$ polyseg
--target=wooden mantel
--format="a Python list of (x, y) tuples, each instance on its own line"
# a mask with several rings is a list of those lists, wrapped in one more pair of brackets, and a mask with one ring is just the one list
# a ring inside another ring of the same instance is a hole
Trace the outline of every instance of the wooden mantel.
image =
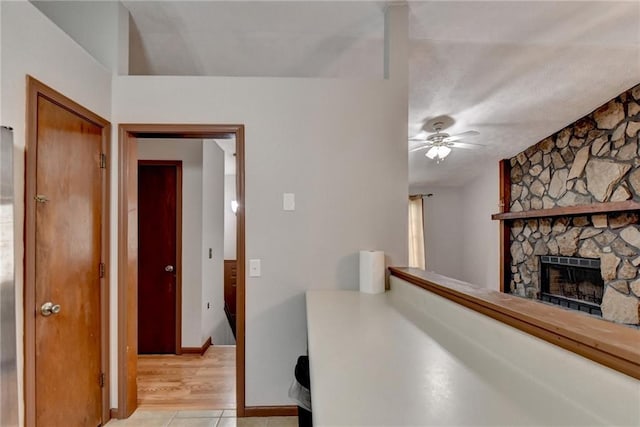
[(640, 211), (640, 203), (632, 200), (626, 200), (628, 201), (598, 203), (583, 205), (564, 207), (556, 207), (548, 209), (532, 210), (517, 212), (508, 212), (496, 213), (491, 216), (492, 220), (511, 220), (522, 219), (541, 218), (561, 216), (571, 216), (597, 214), (602, 214), (633, 211)]

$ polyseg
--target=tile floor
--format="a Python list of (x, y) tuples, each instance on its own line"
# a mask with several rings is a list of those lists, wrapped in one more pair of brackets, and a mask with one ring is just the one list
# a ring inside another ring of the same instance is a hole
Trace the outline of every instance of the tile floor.
[(262, 417), (236, 418), (236, 410), (182, 410), (178, 411), (156, 410), (144, 410), (138, 409), (128, 419), (122, 420), (111, 420), (104, 427), (297, 427), (298, 423), (297, 417)]

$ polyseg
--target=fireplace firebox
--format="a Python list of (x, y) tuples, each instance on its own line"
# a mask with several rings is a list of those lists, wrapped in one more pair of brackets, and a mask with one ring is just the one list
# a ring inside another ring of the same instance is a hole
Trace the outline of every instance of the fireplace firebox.
[(584, 258), (559, 256), (541, 256), (540, 283), (541, 287), (538, 296), (540, 300), (595, 315), (602, 316), (600, 307), (604, 290), (604, 283), (600, 271), (600, 260)]

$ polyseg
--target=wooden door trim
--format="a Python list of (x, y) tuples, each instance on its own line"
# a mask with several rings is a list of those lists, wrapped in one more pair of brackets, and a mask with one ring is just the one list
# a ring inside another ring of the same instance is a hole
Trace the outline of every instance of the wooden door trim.
[(236, 330), (236, 395), (237, 415), (241, 417), (245, 416), (245, 244), (245, 195), (244, 188), (245, 182), (244, 149), (244, 125), (240, 124), (205, 125), (201, 124), (119, 124), (118, 193), (118, 367), (118, 400), (119, 418), (127, 418), (136, 408), (135, 392), (136, 366), (128, 366), (127, 355), (131, 349), (127, 347), (127, 342), (133, 338), (127, 335), (126, 323), (137, 318), (137, 313), (131, 308), (127, 309), (127, 302), (132, 298), (136, 298), (137, 283), (131, 283), (127, 279), (129, 273), (128, 228), (127, 221), (128, 207), (127, 203), (131, 182), (127, 173), (131, 160), (128, 154), (129, 144), (135, 143), (135, 138), (141, 137), (152, 138), (217, 138), (235, 136), (236, 142), (236, 189), (239, 206), (237, 213), (237, 249), (238, 271), (243, 273), (237, 275), (237, 292), (236, 309), (237, 315)]
[(283, 406), (253, 406), (245, 408), (245, 417), (268, 417), (291, 416), (298, 416), (298, 407), (294, 405), (287, 405)]
[[(38, 97), (42, 97), (101, 128), (102, 148), (103, 153), (110, 154), (110, 141), (111, 127), (108, 121), (43, 83), (28, 75), (26, 79), (27, 94), (26, 101), (27, 117), (25, 131), (25, 157), (24, 244), (24, 301), (23, 305), (24, 337), (24, 377), (25, 427), (32, 427), (36, 425), (36, 395), (35, 386), (36, 382), (35, 351), (35, 319), (32, 315), (36, 305), (35, 296), (35, 203), (34, 198), (36, 194)], [(110, 237), (109, 233), (110, 215), (110, 162), (107, 161), (102, 190), (101, 258), (105, 266), (104, 277), (100, 279), (100, 298), (101, 370), (106, 380), (101, 392), (101, 418), (104, 425), (110, 418), (109, 345), (109, 257)]]
[(182, 326), (182, 238), (182, 214), (183, 210), (182, 173), (182, 168), (183, 162), (180, 160), (138, 160), (138, 165), (151, 166), (173, 166), (176, 170), (176, 252), (175, 256), (176, 262), (176, 286), (175, 301), (176, 317), (175, 322), (176, 326), (175, 337), (175, 354), (179, 355), (182, 354), (182, 336), (181, 332)]
[(201, 356), (205, 354), (205, 353), (212, 344), (212, 338), (208, 337), (201, 347), (182, 347), (182, 354), (197, 354)]
[[(500, 292), (512, 293), (511, 285), (510, 287), (511, 272), (510, 268), (511, 264), (510, 239), (511, 233), (511, 221), (500, 221), (500, 258), (499, 262), (500, 282)], [(510, 159), (499, 160), (499, 205), (500, 213), (504, 213), (509, 212), (511, 201), (511, 168)]]

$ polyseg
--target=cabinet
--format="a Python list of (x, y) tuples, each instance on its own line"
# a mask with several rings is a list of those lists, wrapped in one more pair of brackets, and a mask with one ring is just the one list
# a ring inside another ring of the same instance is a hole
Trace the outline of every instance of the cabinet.
[(225, 312), (235, 338), (236, 332), (236, 301), (237, 267), (237, 260), (224, 260), (224, 290)]

